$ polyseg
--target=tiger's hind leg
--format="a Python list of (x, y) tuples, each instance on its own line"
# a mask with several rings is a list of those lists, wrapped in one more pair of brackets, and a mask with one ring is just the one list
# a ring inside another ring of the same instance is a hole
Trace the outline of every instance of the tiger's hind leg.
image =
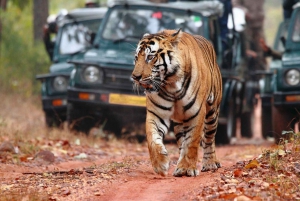
[(210, 111), (206, 114), (205, 121), (205, 127), (202, 138), (201, 143), (203, 150), (202, 172), (206, 171), (215, 170), (216, 170), (221, 167), (220, 163), (217, 159), (215, 149), (215, 135), (217, 131), (218, 120), (219, 110), (219, 106), (217, 109), (210, 106), (208, 111)]

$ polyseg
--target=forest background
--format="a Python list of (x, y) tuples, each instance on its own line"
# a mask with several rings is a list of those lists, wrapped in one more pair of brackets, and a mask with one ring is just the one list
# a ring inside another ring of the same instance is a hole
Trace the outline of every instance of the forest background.
[[(62, 9), (71, 10), (75, 8), (84, 7), (85, 0), (6, 0), (0, 0), (0, 90), (5, 92), (14, 93), (18, 93), (27, 97), (34, 95), (38, 95), (40, 90), (40, 82), (35, 80), (35, 76), (38, 74), (47, 73), (51, 64), (42, 41), (43, 19), (44, 21), (49, 14), (57, 14)], [(282, 8), (281, 4), (283, 0), (265, 0), (265, 18), (264, 27), (266, 40), (269, 45), (272, 45), (274, 40), (279, 23), (283, 20)], [(48, 10), (42, 13), (38, 3), (47, 4), (44, 8)], [(101, 0), (99, 5), (106, 6), (106, 0)], [(3, 9), (3, 5), (5, 2), (5, 9)], [(40, 18), (36, 16), (44, 15)], [(37, 21), (41, 18), (42, 22)]]

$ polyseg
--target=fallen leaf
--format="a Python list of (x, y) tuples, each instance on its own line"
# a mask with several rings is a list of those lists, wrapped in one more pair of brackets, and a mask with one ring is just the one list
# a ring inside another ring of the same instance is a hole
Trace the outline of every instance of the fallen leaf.
[(242, 172), (242, 176), (248, 176), (249, 174), (250, 173), (244, 172)]
[(1, 185), (0, 189), (3, 190), (9, 190), (15, 185), (12, 184), (10, 185)]
[(297, 174), (300, 174), (300, 163), (294, 163), (294, 169)]
[(270, 184), (266, 182), (262, 182), (261, 186), (265, 188), (267, 188), (271, 185)]
[(294, 151), (297, 152), (299, 152), (300, 150), (300, 146), (298, 145), (294, 147)]
[(227, 183), (232, 183), (236, 184), (240, 182), (239, 181), (235, 179), (228, 179), (224, 181)]
[(80, 143), (80, 139), (77, 138), (75, 141), (75, 145), (79, 145), (78, 146), (82, 143)]
[(242, 196), (239, 196), (235, 198), (234, 197), (234, 201), (248, 201), (253, 200), (248, 197), (244, 195), (240, 195)]
[(257, 168), (259, 166), (259, 162), (255, 159), (253, 160), (252, 160), (244, 167), (248, 169)]
[(220, 195), (220, 199), (221, 198), (228, 200), (236, 198), (237, 195), (235, 193), (232, 193), (228, 194)]
[(84, 159), (88, 157), (87, 154), (83, 153), (81, 153), (78, 155), (73, 157), (76, 159)]
[(95, 192), (94, 195), (97, 196), (101, 196), (105, 194), (102, 192)]
[(30, 156), (27, 155), (23, 155), (19, 157), (20, 161), (24, 162), (28, 161), (28, 157)]
[(70, 190), (68, 189), (62, 192), (62, 195), (67, 196), (71, 194)]
[(238, 177), (242, 176), (243, 171), (240, 169), (236, 169), (236, 171), (235, 169), (233, 173), (234, 177)]
[(280, 149), (278, 151), (278, 155), (283, 157), (284, 155), (285, 157), (286, 153), (284, 150)]

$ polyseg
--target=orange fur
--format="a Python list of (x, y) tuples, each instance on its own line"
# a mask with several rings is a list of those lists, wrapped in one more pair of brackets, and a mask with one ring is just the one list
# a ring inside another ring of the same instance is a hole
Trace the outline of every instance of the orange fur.
[(146, 130), (150, 159), (155, 172), (162, 175), (166, 175), (169, 167), (169, 161), (165, 147), (163, 143), (163, 137), (169, 131), (171, 119), (175, 123), (174, 130), (180, 152), (180, 156), (175, 170), (173, 176), (196, 176), (200, 173), (197, 169), (198, 153), (201, 142), (204, 151), (202, 171), (214, 170), (220, 167), (220, 163), (216, 159), (214, 139), (217, 125), (219, 111), (222, 95), (222, 81), (220, 71), (216, 61), (216, 56), (213, 47), (210, 42), (200, 36), (194, 36), (180, 31), (168, 30), (159, 33), (150, 35), (145, 35), (138, 45), (135, 61), (135, 67), (133, 71), (132, 76), (136, 84), (145, 88), (147, 100), (147, 105)]

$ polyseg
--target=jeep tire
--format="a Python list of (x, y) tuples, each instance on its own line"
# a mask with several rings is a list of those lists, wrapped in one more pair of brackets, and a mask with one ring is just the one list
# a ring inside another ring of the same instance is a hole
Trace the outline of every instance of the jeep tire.
[(272, 126), (272, 108), (267, 106), (262, 106), (261, 109), (261, 130), (263, 138), (266, 139), (268, 137), (273, 137)]
[(241, 125), (241, 135), (242, 137), (251, 138), (253, 135), (253, 117), (254, 119), (253, 114), (254, 116), (253, 112), (255, 111), (246, 111), (248, 112), (243, 112), (240, 117)]
[(67, 108), (67, 118), (68, 126), (71, 131), (80, 132), (84, 132), (82, 133), (88, 134), (90, 129), (94, 126), (95, 122), (94, 118), (88, 114), (88, 112), (85, 108), (79, 107), (81, 106), (76, 104), (70, 103), (68, 103)]
[(236, 136), (236, 105), (235, 98), (231, 98), (229, 101), (228, 113), (227, 116), (227, 122), (224, 124), (219, 124), (217, 130), (216, 139), (216, 143), (219, 144), (229, 144), (231, 140), (231, 138)]
[(272, 106), (272, 130), (274, 134), (275, 142), (278, 144), (280, 142), (281, 138), (284, 139), (285, 139), (289, 136), (287, 135), (282, 135), (282, 131), (289, 131), (294, 130), (294, 125), (293, 118), (295, 117), (291, 110), (287, 108), (281, 107)]
[(64, 119), (63, 119), (57, 114), (53, 112), (45, 112), (45, 119), (46, 125), (48, 128), (57, 127), (61, 127), (62, 123), (63, 123)]

